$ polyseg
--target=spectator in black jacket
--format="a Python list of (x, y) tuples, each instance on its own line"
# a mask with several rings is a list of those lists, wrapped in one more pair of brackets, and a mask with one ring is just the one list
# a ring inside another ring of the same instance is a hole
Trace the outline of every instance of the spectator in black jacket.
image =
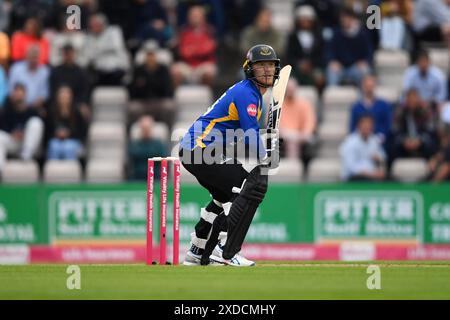
[(433, 126), (433, 122), (432, 111), (420, 97), (416, 89), (411, 89), (407, 92), (404, 104), (398, 107), (396, 113), (393, 127), (392, 140), (389, 150), (389, 158), (388, 169), (396, 158), (413, 157), (418, 157), (430, 159), (437, 150), (437, 133)]
[(36, 109), (28, 107), (26, 103), (26, 90), (24, 85), (17, 83), (10, 94), (3, 109), (0, 113), (0, 172), (9, 154), (17, 156), (23, 160), (30, 160), (36, 153), (41, 143), (44, 130), (44, 123), (38, 116)]
[(296, 8), (296, 18), (295, 22), (296, 26), (295, 30), (289, 35), (286, 52), (288, 63), (293, 66), (293, 74), (300, 85), (307, 85), (316, 86), (319, 90), (324, 86), (325, 82), (323, 71), (323, 44), (321, 31), (316, 22), (316, 15), (312, 6), (307, 5)]
[(61, 159), (74, 160), (79, 158), (82, 153), (83, 145), (87, 131), (87, 124), (84, 120), (79, 109), (76, 106), (72, 91), (69, 86), (62, 86), (57, 91), (54, 103), (51, 108), (49, 118), (48, 116), (47, 130), (49, 138), (47, 154), (47, 159)]
[(158, 121), (164, 121), (170, 126), (173, 121), (174, 112), (173, 89), (173, 84), (170, 72), (164, 64), (159, 63), (157, 57), (158, 45), (154, 42), (148, 42), (145, 47), (145, 59), (144, 63), (136, 68), (134, 74), (132, 82), (129, 88), (131, 98), (134, 100), (130, 105), (130, 111), (131, 121), (135, 121), (139, 116), (145, 113), (153, 116)]
[(75, 103), (78, 105), (80, 113), (82, 114), (85, 121), (89, 121), (90, 117), (89, 96), (90, 79), (87, 72), (83, 68), (76, 64), (76, 56), (74, 47), (70, 44), (68, 44), (63, 47), (63, 63), (51, 70), (50, 81), (52, 100), (54, 100), (59, 88), (63, 86), (68, 86), (72, 90)]
[(148, 42), (145, 48), (146, 55), (144, 63), (135, 69), (134, 76), (130, 88), (131, 97), (135, 99), (156, 99), (169, 98), (173, 97), (172, 80), (168, 68), (164, 65), (158, 62), (157, 55), (158, 46), (153, 42)]
[(341, 14), (341, 27), (334, 30), (332, 38), (328, 42), (325, 50), (326, 60), (328, 64), (327, 71), (327, 81), (328, 85), (340, 85), (344, 79), (346, 83), (351, 83), (359, 86), (362, 79), (365, 75), (371, 72), (371, 66), (373, 59), (373, 52), (371, 42), (367, 34), (353, 11), (349, 9), (345, 9)]

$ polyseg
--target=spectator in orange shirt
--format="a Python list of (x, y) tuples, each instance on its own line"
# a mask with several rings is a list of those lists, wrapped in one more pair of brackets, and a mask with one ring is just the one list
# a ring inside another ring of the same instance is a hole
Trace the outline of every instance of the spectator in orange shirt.
[(297, 82), (292, 78), (288, 83), (280, 121), (280, 137), (283, 141), (281, 155), (290, 158), (301, 158), (305, 167), (307, 167), (307, 165), (313, 154), (311, 154), (314, 144), (314, 137), (316, 126), (316, 117), (314, 109), (310, 102), (296, 95), (296, 91), (298, 87)]
[(211, 26), (206, 23), (205, 9), (201, 6), (194, 6), (189, 9), (188, 16), (188, 23), (182, 30), (179, 37), (178, 49), (178, 53), (180, 61), (174, 65), (172, 70), (175, 86), (177, 86), (186, 80), (189, 82), (198, 83), (200, 82), (211, 86), (217, 73), (216, 58), (216, 49), (217, 45), (213, 35), (213, 31)]
[(5, 33), (0, 31), (0, 66), (2, 66), (5, 68), (6, 68), (10, 57), (10, 45), (8, 35)]
[(44, 38), (41, 34), (41, 23), (39, 19), (34, 17), (31, 17), (26, 20), (22, 31), (18, 31), (13, 34), (11, 44), (12, 56), (12, 60), (15, 61), (24, 60), (26, 56), (27, 49), (33, 45), (38, 45), (40, 54), (39, 64), (47, 64), (49, 60), (49, 44), (48, 40)]

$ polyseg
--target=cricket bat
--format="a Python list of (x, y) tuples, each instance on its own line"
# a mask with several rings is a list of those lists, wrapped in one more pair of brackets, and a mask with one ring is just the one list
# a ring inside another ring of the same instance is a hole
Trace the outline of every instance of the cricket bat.
[[(279, 78), (272, 89), (268, 109), (268, 114), (266, 136), (267, 154), (270, 161), (269, 169), (274, 169), (278, 168), (279, 162), (279, 155), (278, 132), (283, 104), (286, 90), (292, 68), (290, 65), (285, 65), (280, 71)], [(271, 173), (275, 175), (277, 170)]]
[(272, 92), (268, 109), (268, 118), (267, 129), (269, 130), (274, 129), (278, 129), (281, 116), (282, 107), (289, 78), (292, 68), (290, 65), (285, 65), (280, 71), (279, 78), (277, 82), (272, 89)]

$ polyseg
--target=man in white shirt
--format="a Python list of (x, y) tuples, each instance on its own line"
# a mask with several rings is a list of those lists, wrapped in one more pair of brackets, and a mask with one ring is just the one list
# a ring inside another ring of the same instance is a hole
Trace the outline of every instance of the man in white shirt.
[(123, 77), (130, 67), (130, 63), (123, 36), (121, 29), (116, 26), (109, 26), (106, 16), (102, 14), (97, 14), (90, 17), (89, 22), (89, 31), (85, 40), (80, 62), (83, 67), (88, 67), (94, 71), (97, 78), (96, 85), (121, 85)]
[(404, 93), (414, 88), (418, 92), (422, 100), (423, 100), (427, 103), (429, 107), (435, 107), (439, 106), (446, 101), (447, 95), (447, 86), (445, 74), (438, 68), (432, 65), (427, 51), (423, 50), (418, 55), (415, 65), (410, 66), (405, 72), (403, 85)]
[(383, 164), (386, 158), (382, 145), (378, 137), (373, 132), (373, 118), (369, 115), (363, 115), (358, 122), (358, 129), (352, 134), (347, 137), (340, 147), (340, 153), (342, 165), (342, 169), (341, 176), (343, 180), (352, 181), (380, 181), (385, 179), (385, 172), (383, 168)]
[(15, 86), (19, 83), (24, 85), (26, 92), (26, 102), (28, 106), (33, 107), (40, 111), (43, 109), (45, 103), (49, 96), (49, 68), (45, 65), (39, 65), (39, 48), (36, 46), (32, 46), (27, 49), (26, 56), (26, 60), (17, 62), (12, 65), (9, 75), (9, 83), (8, 81), (9, 92), (12, 92)]

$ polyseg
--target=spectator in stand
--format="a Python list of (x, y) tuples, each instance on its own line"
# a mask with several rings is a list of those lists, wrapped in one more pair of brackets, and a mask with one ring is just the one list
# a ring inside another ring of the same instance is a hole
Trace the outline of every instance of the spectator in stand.
[[(128, 151), (130, 167), (129, 180), (145, 180), (147, 173), (147, 159), (151, 157), (163, 157), (167, 155), (166, 147), (163, 142), (152, 137), (152, 130), (154, 123), (153, 118), (149, 116), (144, 116), (139, 119), (138, 123), (140, 135), (138, 139), (129, 143), (129, 149)], [(159, 172), (160, 174), (159, 162), (155, 166), (155, 178), (158, 179), (160, 178)]]
[(357, 131), (356, 131), (348, 136), (340, 147), (340, 155), (342, 163), (342, 171), (341, 175), (343, 180), (352, 181), (380, 181), (385, 179), (385, 173), (383, 166), (386, 157), (381, 143), (378, 138), (373, 132), (373, 121), (371, 115), (364, 115), (359, 118)]
[(13, 61), (17, 61), (24, 60), (26, 56), (27, 50), (32, 46), (38, 46), (40, 51), (39, 62), (41, 64), (47, 64), (49, 60), (49, 44), (47, 39), (42, 36), (41, 31), (42, 26), (40, 20), (34, 17), (31, 17), (26, 20), (22, 31), (18, 31), (13, 34), (11, 42), (11, 56)]
[(89, 31), (86, 38), (82, 59), (82, 65), (90, 68), (95, 78), (95, 85), (121, 85), (123, 77), (129, 69), (130, 65), (128, 53), (126, 49), (122, 33), (120, 28), (116, 26), (109, 26), (106, 17), (102, 14), (95, 14), (89, 18)]
[(106, 16), (110, 24), (118, 26), (122, 30), (124, 39), (128, 40), (133, 37), (135, 31), (136, 19), (133, 15), (133, 6), (138, 5), (141, 0), (97, 0), (97, 12), (100, 12)]
[(0, 0), (0, 31), (5, 31), (8, 29), (9, 25), (9, 12), (8, 8), (10, 5), (10, 3), (4, 0)]
[(168, 68), (164, 65), (158, 62), (157, 56), (158, 44), (151, 42), (145, 46), (146, 58), (144, 64), (136, 68), (130, 88), (130, 97), (138, 99), (151, 99), (172, 98), (173, 96), (172, 82)]
[(398, 107), (396, 113), (393, 127), (392, 144), (389, 149), (389, 158), (388, 169), (396, 158), (410, 157), (419, 157), (429, 159), (436, 151), (436, 147), (437, 135), (434, 129), (432, 112), (430, 108), (421, 98), (417, 90), (412, 88), (407, 91), (404, 104)]
[(76, 160), (82, 155), (83, 147), (87, 131), (87, 123), (83, 118), (75, 103), (71, 87), (63, 86), (57, 90), (55, 100), (51, 107), (50, 112), (46, 126), (47, 132), (47, 137), (49, 137), (47, 155), (47, 159), (72, 160)]
[(175, 114), (175, 104), (173, 100), (173, 83), (168, 67), (158, 62), (157, 54), (158, 46), (155, 42), (148, 42), (144, 48), (146, 55), (145, 60), (143, 65), (138, 66), (135, 70), (132, 82), (129, 87), (130, 97), (134, 100), (129, 105), (129, 115), (133, 122), (136, 117), (145, 114), (150, 114), (158, 120), (167, 123), (170, 127), (173, 123)]
[(83, 50), (85, 45), (86, 37), (85, 33), (80, 31), (68, 29), (64, 22), (63, 31), (57, 33), (52, 36), (51, 41), (50, 64), (53, 66), (60, 66), (63, 62), (64, 51), (63, 48), (67, 46), (71, 46), (75, 52), (74, 53), (77, 59), (77, 64), (83, 63), (82, 58)]
[(245, 55), (248, 49), (255, 45), (263, 43), (267, 44), (273, 47), (275, 51), (279, 56), (283, 56), (284, 52), (284, 43), (282, 34), (275, 29), (272, 25), (272, 14), (269, 8), (263, 8), (258, 14), (253, 25), (250, 26), (243, 30), (242, 36), (240, 42), (240, 48), (241, 52)]
[(212, 85), (217, 73), (216, 56), (216, 52), (217, 44), (214, 38), (212, 28), (206, 21), (204, 8), (200, 6), (194, 6), (189, 9), (188, 16), (188, 23), (181, 31), (179, 35), (179, 41), (177, 51), (180, 61), (174, 64), (172, 70), (175, 86), (177, 86), (187, 79), (190, 82), (198, 83), (200, 82), (207, 85)]
[(0, 64), (0, 110), (2, 109), (5, 99), (7, 95), (7, 91), (8, 85), (7, 81), (6, 74), (2, 66)]
[(428, 166), (430, 174), (427, 180), (437, 183), (445, 181), (450, 181), (450, 122), (445, 124), (441, 130), (440, 134), (441, 138), (440, 150), (432, 157), (428, 163)]
[(54, 13), (52, 9), (53, 4), (56, 0), (48, 1), (50, 0), (15, 0), (11, 1), (10, 15), (9, 32), (13, 33), (14, 32), (22, 28), (30, 17), (35, 17), (39, 19), (45, 27), (49, 26), (49, 23), (53, 18)]
[(35, 109), (28, 106), (26, 102), (26, 89), (24, 85), (18, 83), (13, 86), (4, 108), (0, 113), (0, 173), (6, 160), (7, 155), (14, 155), (25, 161), (30, 160), (35, 156), (41, 143), (44, 131), (44, 122), (39, 118)]
[(339, 17), (338, 13), (340, 8), (340, 4), (339, 1), (329, 0), (297, 0), (295, 4), (296, 7), (305, 5), (309, 5), (313, 7), (318, 17), (318, 21), (322, 26), (325, 30), (325, 33), (331, 32), (330, 31), (339, 25)]
[(166, 46), (173, 34), (172, 29), (169, 23), (167, 12), (160, 2), (159, 0), (135, 0), (132, 8), (133, 12), (133, 20), (135, 23), (135, 36), (139, 41), (141, 43), (150, 39), (156, 40), (160, 46)]
[(283, 110), (280, 121), (280, 138), (282, 138), (284, 142), (282, 145), (281, 155), (288, 158), (301, 159), (306, 169), (309, 161), (312, 157), (312, 152), (314, 147), (316, 126), (317, 122), (314, 108), (310, 102), (296, 95), (297, 87), (298, 89), (297, 83), (294, 79), (290, 79), (287, 86), (286, 95), (283, 106)]
[(312, 6), (307, 5), (296, 8), (295, 30), (289, 35), (286, 53), (287, 59), (287, 63), (293, 65), (293, 74), (301, 86), (302, 85), (315, 86), (319, 91), (325, 86), (325, 79), (323, 69), (323, 43), (321, 30), (316, 23), (316, 15)]
[(327, 81), (328, 85), (339, 85), (344, 80), (359, 86), (363, 76), (371, 72), (371, 66), (373, 59), (373, 52), (370, 40), (354, 12), (349, 9), (345, 9), (341, 14), (341, 24), (340, 28), (335, 29), (332, 38), (327, 44), (327, 48), (325, 49), (327, 65)]
[(0, 32), (0, 66), (2, 66), (5, 68), (8, 66), (10, 57), (10, 47), (9, 38), (7, 34), (1, 31)]
[(226, 5), (223, 6), (225, 17), (226, 24), (231, 36), (237, 39), (243, 29), (252, 24), (256, 17), (258, 12), (263, 8), (262, 0), (222, 0)]
[(438, 110), (447, 99), (447, 86), (445, 74), (437, 67), (431, 64), (428, 52), (424, 50), (419, 52), (415, 65), (411, 66), (405, 71), (404, 78), (403, 88), (405, 92), (409, 91), (411, 89), (415, 89), (419, 94), (421, 98), (433, 112), (436, 116)]
[(433, 42), (441, 42), (445, 41), (450, 46), (450, 0), (417, 0), (414, 7), (413, 18), (413, 28), (416, 33), (417, 41), (422, 42), (422, 41)]
[(376, 85), (376, 78), (372, 75), (367, 75), (362, 79), (361, 90), (361, 97), (358, 101), (354, 103), (351, 109), (350, 132), (357, 130), (357, 126), (360, 117), (364, 116), (369, 114), (372, 118), (374, 125), (374, 132), (383, 144), (385, 143), (391, 129), (392, 121), (392, 106), (384, 100), (376, 97), (375, 93)]
[(90, 79), (86, 71), (76, 63), (76, 53), (74, 47), (68, 43), (62, 49), (62, 64), (56, 67), (52, 68), (50, 78), (50, 85), (52, 96), (52, 100), (54, 100), (55, 95), (59, 88), (63, 86), (68, 86), (73, 93), (73, 97), (77, 106), (85, 121), (89, 121), (91, 113), (89, 105), (89, 91)]
[(49, 68), (45, 65), (39, 65), (40, 53), (38, 46), (32, 46), (27, 49), (26, 60), (17, 62), (12, 65), (9, 76), (9, 90), (12, 91), (16, 84), (20, 83), (25, 86), (26, 96), (26, 105), (29, 107), (35, 108), (39, 114), (43, 116), (45, 113), (45, 108), (44, 110), (45, 103), (49, 96)]
[(414, 4), (412, 0), (385, 0), (380, 3), (382, 17), (388, 15), (392, 8), (391, 4), (396, 2), (398, 9), (399, 15), (405, 23), (409, 26), (413, 23), (413, 18)]
[(380, 38), (380, 48), (388, 50), (397, 50), (406, 49), (407, 30), (405, 22), (400, 15), (400, 8), (398, 2), (394, 1), (388, 1), (384, 11), (384, 15), (381, 21), (381, 29), (379, 30)]
[[(202, 6), (205, 11), (205, 16), (207, 21), (214, 29), (215, 33), (218, 38), (221, 38), (225, 31), (226, 23), (224, 14), (225, 8), (229, 6), (230, 0), (181, 0), (176, 2), (176, 21), (179, 28), (187, 24), (189, 12), (190, 8), (195, 5)], [(258, 8), (253, 8), (254, 11)], [(238, 12), (234, 12), (235, 14)]]

